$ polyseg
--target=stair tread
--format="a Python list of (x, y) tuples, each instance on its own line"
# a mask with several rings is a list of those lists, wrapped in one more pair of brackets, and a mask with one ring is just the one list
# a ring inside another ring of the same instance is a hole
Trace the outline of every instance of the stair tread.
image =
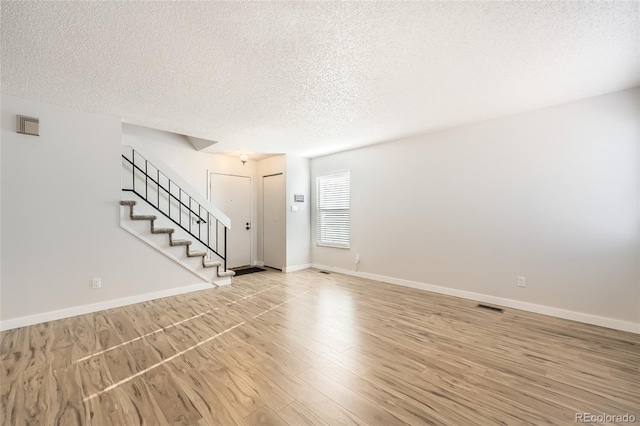
[(156, 220), (157, 218), (157, 216), (153, 215), (131, 215), (131, 219), (134, 220)]
[(164, 233), (166, 234), (175, 232), (175, 229), (171, 228), (154, 228), (151, 232), (155, 234), (160, 234)]
[(187, 253), (188, 257), (196, 257), (203, 256), (207, 255), (207, 253), (203, 251), (191, 251)]
[(218, 276), (221, 277), (231, 277), (235, 275), (235, 272), (231, 270), (226, 270), (228, 271), (221, 271), (223, 272), (218, 271)]
[(172, 246), (187, 245), (191, 245), (192, 243), (192, 241), (184, 239), (172, 239), (170, 243)]
[(203, 262), (203, 267), (207, 268), (210, 267), (215, 267), (220, 266), (223, 264), (219, 261), (205, 260)]
[(127, 206), (134, 206), (138, 203), (136, 201), (128, 200), (121, 200), (120, 203), (120, 205)]

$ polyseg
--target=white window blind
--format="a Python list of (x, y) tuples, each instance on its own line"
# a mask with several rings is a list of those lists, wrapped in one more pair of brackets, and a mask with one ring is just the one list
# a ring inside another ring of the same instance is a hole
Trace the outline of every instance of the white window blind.
[(350, 175), (348, 171), (328, 175), (318, 176), (316, 180), (317, 198), (317, 245), (335, 247), (346, 248), (350, 248)]

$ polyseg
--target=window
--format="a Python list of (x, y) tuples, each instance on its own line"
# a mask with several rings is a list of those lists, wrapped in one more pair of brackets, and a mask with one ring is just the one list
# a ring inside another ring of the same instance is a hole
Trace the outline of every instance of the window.
[(341, 172), (317, 177), (316, 181), (317, 197), (317, 225), (316, 229), (317, 237), (317, 245), (344, 248), (350, 248), (350, 176), (349, 171)]

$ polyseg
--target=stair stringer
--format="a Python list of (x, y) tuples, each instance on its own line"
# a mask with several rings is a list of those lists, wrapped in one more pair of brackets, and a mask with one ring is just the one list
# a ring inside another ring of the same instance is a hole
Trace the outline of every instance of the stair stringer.
[[(188, 257), (185, 245), (171, 245), (169, 235), (165, 233), (152, 234), (149, 220), (131, 220), (130, 215), (130, 207), (126, 205), (120, 205), (120, 225), (123, 229), (201, 279), (216, 286), (228, 285), (232, 283), (231, 276), (218, 276), (218, 268), (202, 268), (202, 257)], [(135, 201), (134, 212), (140, 215), (153, 215), (157, 218), (154, 222), (155, 228), (174, 228), (172, 239), (176, 240), (180, 239), (193, 241), (190, 246), (190, 251), (207, 251), (205, 246), (200, 243), (191, 236), (144, 201), (133, 193), (123, 193), (122, 201)]]

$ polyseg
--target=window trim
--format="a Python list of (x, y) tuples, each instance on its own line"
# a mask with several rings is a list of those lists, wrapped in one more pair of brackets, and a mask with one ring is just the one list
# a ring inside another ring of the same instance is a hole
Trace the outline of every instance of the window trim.
[[(351, 175), (349, 169), (343, 169), (324, 173), (316, 176), (316, 189), (315, 193), (316, 197), (316, 219), (315, 223), (316, 229), (316, 233), (315, 237), (317, 246), (344, 249), (350, 249), (351, 243)], [(346, 175), (347, 185), (347, 199), (348, 207), (336, 209), (321, 209), (320, 204), (321, 197), (319, 188), (321, 179), (333, 176), (338, 176), (341, 175)], [(321, 212), (324, 210), (346, 211), (347, 215), (346, 225), (347, 223), (346, 243), (342, 243), (331, 241), (321, 240)]]

